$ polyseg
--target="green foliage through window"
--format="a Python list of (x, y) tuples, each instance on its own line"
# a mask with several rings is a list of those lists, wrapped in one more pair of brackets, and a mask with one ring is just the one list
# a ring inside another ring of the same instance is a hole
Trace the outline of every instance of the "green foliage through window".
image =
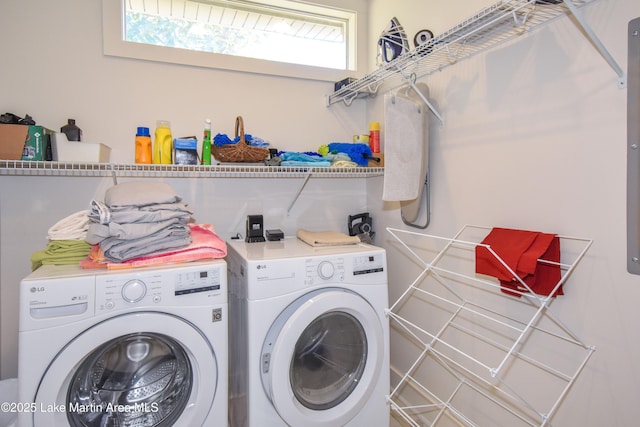
[[(200, 20), (127, 10), (125, 16), (125, 40), (131, 42), (199, 51), (238, 56), (337, 69), (347, 69), (347, 55), (346, 40), (342, 31), (332, 30), (341, 33), (331, 39), (327, 37), (310, 37), (307, 31), (303, 37), (292, 29), (293, 25), (299, 23), (293, 20), (281, 18), (277, 26), (264, 30), (249, 26), (234, 26), (205, 22)], [(329, 25), (322, 25), (326, 29)]]

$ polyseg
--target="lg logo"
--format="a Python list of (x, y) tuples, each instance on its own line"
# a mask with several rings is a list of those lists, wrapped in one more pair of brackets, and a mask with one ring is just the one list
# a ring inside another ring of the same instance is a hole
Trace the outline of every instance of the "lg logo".
[(42, 292), (46, 289), (43, 287), (31, 287), (30, 290), (31, 293)]
[(259, 270), (268, 268), (267, 267), (266, 265), (257, 265), (257, 267), (255, 267)]

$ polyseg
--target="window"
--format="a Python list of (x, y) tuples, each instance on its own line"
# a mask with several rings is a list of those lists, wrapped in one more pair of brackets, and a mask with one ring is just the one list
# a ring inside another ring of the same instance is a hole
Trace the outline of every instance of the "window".
[(103, 0), (103, 7), (105, 54), (244, 71), (335, 81), (356, 70), (356, 12), (338, 8), (289, 0), (267, 0), (260, 2), (240, 0)]

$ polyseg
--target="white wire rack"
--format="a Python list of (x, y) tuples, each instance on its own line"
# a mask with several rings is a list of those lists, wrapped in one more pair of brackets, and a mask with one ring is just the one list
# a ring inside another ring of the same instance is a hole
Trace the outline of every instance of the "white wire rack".
[(70, 176), (155, 177), (214, 178), (305, 178), (309, 176), (316, 178), (363, 178), (383, 175), (384, 167), (374, 167), (336, 168), (328, 167), (284, 167), (268, 166), (257, 164), (225, 164), (208, 166), (196, 165), (154, 165), (132, 164), (98, 163), (76, 163), (33, 161), (0, 160), (0, 175), (41, 176)]
[[(397, 356), (403, 366), (389, 397), (391, 408), (410, 426), (454, 425), (459, 426), (547, 426), (563, 400), (595, 350), (581, 341), (549, 308), (553, 298), (526, 292), (504, 293), (497, 280), (475, 273), (475, 248), (485, 246), (501, 264), (506, 265), (489, 246), (480, 243), (491, 228), (466, 224), (452, 239), (392, 228), (387, 229), (421, 271), (388, 311), (394, 332), (410, 343), (413, 350)], [(561, 278), (551, 294), (563, 286), (593, 242), (588, 239), (559, 236), (562, 250), (562, 262), (553, 264), (560, 266)]]
[(412, 50), (381, 66), (372, 72), (331, 94), (326, 96), (327, 107), (341, 101), (349, 105), (356, 99), (375, 95), (384, 81), (392, 77), (401, 77), (408, 81), (431, 74), (475, 54), (525, 33), (560, 16), (573, 15), (585, 34), (617, 74), (619, 79), (618, 83), (622, 88), (625, 84), (623, 71), (599, 40), (579, 12), (578, 8), (597, 0), (501, 0), (482, 10), (466, 20)]

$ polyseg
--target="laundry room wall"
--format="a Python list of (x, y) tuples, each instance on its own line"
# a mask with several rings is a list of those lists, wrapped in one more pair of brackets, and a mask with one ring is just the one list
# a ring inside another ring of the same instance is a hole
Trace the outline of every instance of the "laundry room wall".
[[(265, 139), (280, 150), (315, 151), (322, 144), (337, 141), (351, 141), (352, 135), (367, 132), (366, 105), (325, 107), (325, 95), (333, 91), (333, 82), (288, 78), (105, 56), (102, 45), (102, 1), (66, 0), (58, 1), (28, 0), (4, 2), (0, 16), (0, 37), (3, 41), (0, 87), (0, 111), (32, 116), (38, 123), (56, 131), (72, 117), (83, 131), (83, 141), (104, 143), (112, 148), (111, 161), (117, 163), (133, 163), (135, 130), (139, 125), (154, 128), (157, 119), (170, 119), (174, 135), (201, 135), (205, 118), (211, 118), (213, 132), (233, 135), (236, 115), (243, 116), (246, 132)], [(244, 235), (246, 215), (263, 214), (266, 228), (280, 228), (291, 237), (297, 228), (347, 230), (347, 217), (366, 210), (366, 179), (310, 179), (296, 201), (295, 196), (303, 184), (303, 178), (167, 178), (158, 177), (170, 184), (194, 210), (194, 219), (202, 223), (211, 223), (222, 237), (227, 238), (238, 232)], [(54, 175), (48, 176), (0, 176), (0, 378), (8, 378), (17, 375), (18, 353), (18, 283), (31, 271), (30, 254), (46, 248), (46, 231), (57, 221), (79, 210), (88, 209), (91, 199), (100, 199), (114, 182), (111, 178), (85, 176), (63, 177)], [(366, 37), (368, 1), (364, 0), (333, 1), (318, 2), (359, 11), (358, 30), (360, 38)], [(361, 74), (367, 70), (367, 54), (364, 50), (359, 57)]]
[[(380, 202), (383, 179), (368, 181), (369, 208), (377, 215), (377, 243), (386, 247), (389, 264), (391, 302), (395, 302), (423, 268), (384, 230), (385, 226), (450, 238), (466, 224), (534, 230), (593, 239), (593, 244), (565, 285), (565, 295), (550, 303), (551, 311), (586, 343), (597, 348), (549, 423), (556, 426), (623, 426), (636, 424), (635, 405), (640, 397), (638, 360), (640, 345), (635, 328), (640, 319), (636, 303), (640, 295), (640, 278), (626, 271), (626, 112), (627, 90), (619, 88), (617, 76), (571, 18), (562, 17), (515, 39), (418, 80), (429, 85), (430, 99), (444, 119), (443, 125), (431, 114), (430, 142), (431, 222), (426, 230), (412, 229), (401, 222), (397, 204)], [(438, 34), (458, 24), (493, 1), (401, 1), (392, 3), (376, 0), (371, 1), (370, 37), (376, 38), (392, 16), (397, 17), (411, 40), (416, 32), (427, 27)], [(627, 31), (629, 21), (640, 16), (640, 3), (634, 0), (596, 0), (580, 10), (586, 21), (625, 72), (627, 65)], [(417, 349), (392, 321), (391, 356), (393, 382), (408, 370)], [(396, 89), (401, 83), (385, 84), (376, 98), (368, 103), (369, 116), (383, 118), (383, 95)], [(417, 322), (429, 318), (428, 307), (416, 296), (402, 314)], [(444, 377), (419, 377), (427, 387), (437, 389), (444, 385)], [(534, 372), (523, 379), (545, 393)], [(556, 361), (564, 360), (561, 352), (552, 347), (546, 354)], [(472, 415), (492, 416), (487, 406), (480, 405)], [(418, 253), (428, 238), (411, 240)], [(494, 420), (489, 425), (506, 425)]]
[[(554, 313), (596, 351), (550, 423), (557, 426), (635, 425), (635, 403), (640, 399), (638, 358), (640, 346), (634, 326), (640, 321), (635, 302), (640, 296), (640, 277), (626, 273), (625, 187), (626, 183), (626, 89), (618, 89), (616, 75), (570, 19), (561, 18), (512, 41), (460, 62), (421, 80), (429, 85), (432, 101), (446, 120), (442, 125), (431, 115), (430, 145), (431, 225), (422, 232), (449, 238), (467, 223), (537, 230), (593, 239), (594, 243), (567, 283), (565, 295), (550, 304)], [(323, 96), (331, 91), (329, 83), (264, 76), (106, 57), (102, 56), (101, 2), (29, 0), (4, 4), (0, 20), (0, 35), (4, 39), (0, 110), (32, 115), (40, 122), (55, 129), (73, 116), (84, 131), (85, 139), (113, 146), (113, 161), (130, 162), (133, 158), (133, 134), (137, 125), (152, 125), (159, 118), (170, 119), (178, 132), (199, 131), (203, 117), (212, 117), (214, 131), (232, 132), (235, 115), (242, 114), (249, 130), (288, 149), (310, 149), (322, 142), (362, 132), (369, 120), (383, 120), (383, 94), (396, 88), (399, 83), (384, 84), (376, 98), (325, 108)], [(296, 179), (166, 179), (195, 208), (197, 220), (214, 224), (224, 237), (242, 229), (245, 216), (263, 210), (266, 227), (281, 227), (290, 235), (298, 226), (344, 229), (346, 215), (366, 209), (373, 213), (377, 243), (388, 250), (391, 301), (397, 298), (420, 270), (383, 229), (388, 226), (412, 230), (401, 223), (398, 204), (381, 202), (383, 178), (335, 180), (311, 179), (290, 213), (285, 212), (301, 182)], [(110, 178), (12, 177), (0, 177), (0, 376), (7, 379), (17, 372), (17, 282), (30, 271), (29, 254), (44, 247), (47, 227), (66, 215), (86, 207), (91, 198), (100, 198), (113, 182)], [(425, 27), (437, 34), (457, 24), (493, 1), (469, 0), (369, 0), (370, 18), (364, 25), (369, 39), (369, 67), (374, 67), (377, 37), (393, 15), (397, 17), (410, 37)], [(624, 70), (627, 65), (627, 24), (640, 15), (640, 4), (635, 0), (596, 0), (582, 10), (591, 27)], [(391, 355), (394, 382), (407, 367), (413, 347), (394, 330)], [(423, 316), (420, 307), (408, 315)], [(439, 378), (421, 379), (433, 385)]]

